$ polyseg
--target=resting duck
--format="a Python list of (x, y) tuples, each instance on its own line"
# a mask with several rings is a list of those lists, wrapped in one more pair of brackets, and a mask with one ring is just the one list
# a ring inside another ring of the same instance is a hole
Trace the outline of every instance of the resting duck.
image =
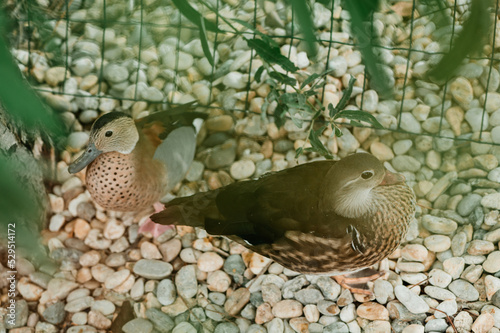
[[(203, 228), (212, 235), (224, 235), (292, 270), (302, 273), (337, 275), (359, 271), (376, 263), (390, 255), (400, 245), (415, 214), (415, 196), (402, 175), (389, 172), (375, 156), (365, 153), (357, 153), (338, 161), (321, 161), (304, 164), (278, 172), (265, 175), (256, 180), (234, 183), (216, 190), (175, 199), (167, 203), (164, 210), (151, 216), (152, 221), (165, 225), (186, 225)], [(363, 275), (358, 273), (356, 278), (350, 279), (341, 276), (336, 279), (344, 286), (356, 292), (367, 293)]]
[[(164, 207), (157, 202), (183, 179), (194, 158), (196, 147), (196, 130), (192, 122), (200, 124), (207, 115), (197, 112), (188, 112), (190, 106), (186, 105), (171, 110), (154, 113), (136, 122), (129, 116), (121, 112), (110, 112), (98, 118), (91, 127), (89, 143), (82, 155), (71, 164), (68, 169), (70, 173), (78, 172), (87, 166), (86, 179), (87, 188), (94, 201), (106, 209), (118, 211), (140, 211), (154, 205), (157, 212)], [(139, 232), (151, 232), (155, 238), (168, 228), (148, 221), (139, 228)]]

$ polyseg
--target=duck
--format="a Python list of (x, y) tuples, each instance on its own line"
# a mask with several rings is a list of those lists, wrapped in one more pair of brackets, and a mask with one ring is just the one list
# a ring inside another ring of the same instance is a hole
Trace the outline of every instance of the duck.
[[(177, 185), (185, 176), (195, 156), (197, 133), (207, 114), (192, 111), (192, 105), (183, 105), (170, 110), (153, 113), (136, 121), (124, 112), (115, 111), (107, 113), (96, 119), (91, 128), (88, 145), (80, 156), (68, 166), (68, 171), (73, 174), (87, 167), (85, 178), (87, 189), (95, 203), (108, 210), (128, 212), (141, 211), (153, 206), (157, 212), (164, 207), (159, 201)], [(156, 238), (171, 227), (155, 224), (149, 219), (139, 229), (140, 234), (149, 232)]]
[(287, 268), (302, 274), (315, 274), (332, 276), (343, 286), (355, 292), (369, 294), (367, 282), (380, 276), (370, 267), (392, 254), (404, 239), (410, 223), (414, 219), (416, 198), (412, 190), (406, 183), (403, 175), (389, 171), (375, 156), (367, 153), (355, 153), (338, 161), (326, 160), (307, 163), (277, 172), (266, 174), (255, 180), (236, 182), (215, 190), (177, 198), (167, 203), (163, 210), (152, 215), (151, 220), (162, 225), (184, 225), (203, 228), (211, 235), (221, 235), (239, 243), (251, 250), (269, 258)]

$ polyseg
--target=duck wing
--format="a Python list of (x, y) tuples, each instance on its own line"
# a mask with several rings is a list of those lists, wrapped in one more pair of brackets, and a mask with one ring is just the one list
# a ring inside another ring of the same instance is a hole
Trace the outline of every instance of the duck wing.
[(265, 175), (258, 180), (237, 182), (217, 190), (198, 194), (188, 197), (175, 199), (166, 204), (165, 210), (152, 216), (153, 221), (163, 224), (174, 224), (204, 227), (208, 233), (215, 235), (226, 235), (261, 253), (268, 251), (269, 246), (298, 246), (298, 241), (313, 242), (317, 239), (336, 240), (342, 244), (354, 242), (353, 246), (357, 244), (358, 225), (362, 222), (337, 215), (331, 209), (320, 206), (320, 199), (324, 192), (324, 176), (334, 165), (335, 161), (319, 161), (298, 166), (278, 172)]
[(207, 115), (200, 112), (194, 112), (193, 102), (165, 111), (156, 112), (141, 119), (137, 122), (137, 126), (141, 129), (150, 142), (156, 147), (153, 157), (153, 159), (160, 161), (166, 167), (167, 187), (166, 192), (170, 191), (173, 187), (183, 179), (189, 168), (194, 158), (196, 149), (196, 136), (197, 132), (194, 123), (198, 119), (206, 119)]

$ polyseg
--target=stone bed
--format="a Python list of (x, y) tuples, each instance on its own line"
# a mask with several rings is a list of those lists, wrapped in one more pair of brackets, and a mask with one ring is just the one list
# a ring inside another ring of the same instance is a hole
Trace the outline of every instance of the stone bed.
[[(61, 66), (52, 66), (42, 53), (12, 50), (23, 71), (31, 58), (32, 73), (47, 102), (62, 116), (72, 133), (57, 165), (57, 184), (50, 189), (51, 214), (48, 229), (41, 233), (52, 258), (61, 265), (39, 265), (19, 259), (17, 322), (14, 327), (0, 323), (0, 331), (19, 332), (106, 332), (125, 301), (131, 299), (136, 317), (122, 328), (124, 332), (224, 333), (291, 332), (391, 332), (464, 332), (500, 332), (500, 217), (500, 147), (452, 139), (478, 139), (483, 121), (481, 140), (500, 144), (500, 76), (497, 63), (490, 69), (488, 60), (468, 60), (446, 88), (422, 79), (429, 68), (439, 60), (437, 43), (447, 32), (438, 31), (427, 15), (414, 21), (412, 48), (423, 52), (409, 52), (387, 49), (379, 50), (396, 92), (393, 100), (382, 100), (366, 81), (360, 53), (350, 45), (333, 44), (329, 60), (327, 44), (320, 45), (316, 61), (309, 60), (303, 42), (277, 37), (282, 52), (307, 74), (323, 71), (325, 62), (332, 69), (324, 89), (324, 105), (337, 103), (351, 75), (357, 78), (348, 109), (368, 110), (387, 128), (395, 128), (401, 116), (401, 129), (418, 135), (366, 128), (342, 127), (343, 137), (335, 138), (328, 129), (321, 138), (331, 153), (341, 157), (356, 151), (367, 151), (384, 161), (387, 168), (403, 173), (418, 197), (419, 206), (404, 245), (377, 266), (388, 273), (371, 285), (373, 297), (353, 295), (330, 278), (297, 274), (226, 239), (208, 235), (205, 231), (181, 226), (154, 239), (138, 234), (138, 225), (151, 211), (139, 214), (107, 212), (92, 202), (84, 184), (84, 171), (74, 176), (67, 173), (67, 166), (87, 143), (90, 124), (102, 113), (124, 109), (137, 118), (161, 107), (157, 102), (168, 100), (177, 103), (194, 101), (210, 106), (195, 160), (183, 183), (178, 185), (169, 197), (188, 195), (321, 158), (311, 153), (295, 158), (295, 149), (303, 146), (308, 134), (289, 120), (278, 130), (271, 117), (259, 115), (270, 85), (251, 80), (249, 95), (244, 88), (262, 62), (256, 58), (241, 37), (219, 39), (213, 84), (207, 81), (213, 70), (202, 51), (196, 32), (170, 33), (160, 27), (149, 28), (150, 45), (141, 52), (141, 66), (137, 72), (137, 31), (118, 26), (106, 29), (104, 61), (100, 57), (103, 38), (102, 29), (90, 23), (70, 26), (68, 39), (65, 21), (53, 22), (55, 38), (69, 41), (71, 60), (69, 73)], [(384, 46), (409, 47), (409, 12), (398, 9), (405, 3), (394, 2), (394, 11), (375, 15), (374, 26), (381, 34)], [(289, 32), (291, 15), (279, 1), (258, 9), (259, 23), (266, 32), (280, 36)], [(238, 7), (236, 1), (221, 2), (221, 15), (250, 21), (254, 14), (251, 0)], [(342, 42), (351, 42), (346, 12), (336, 6), (332, 38)], [(180, 15), (172, 6), (145, 11), (147, 20), (176, 25)], [(317, 2), (314, 6), (315, 23), (322, 39), (330, 39), (330, 12)], [(102, 16), (98, 5), (72, 12), (72, 18), (89, 19)], [(98, 85), (98, 68), (104, 67), (102, 87)], [(495, 39), (484, 52), (489, 53), (500, 41)], [(406, 72), (408, 79), (401, 107), (402, 90)], [(112, 97), (138, 98), (143, 101), (117, 100)], [(169, 35), (160, 41), (154, 38), (161, 33)], [(114, 11), (121, 4), (110, 2)], [(244, 110), (247, 102), (249, 113), (231, 110)], [(270, 104), (269, 113), (277, 106)]]

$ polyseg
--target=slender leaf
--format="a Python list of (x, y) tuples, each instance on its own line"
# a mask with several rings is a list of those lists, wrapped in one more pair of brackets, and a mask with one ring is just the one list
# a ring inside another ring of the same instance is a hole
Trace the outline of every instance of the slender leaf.
[(279, 48), (273, 46), (261, 39), (257, 39), (246, 39), (249, 47), (255, 50), (262, 60), (271, 64), (277, 64), (281, 66), (284, 70), (292, 72), (296, 72), (299, 68), (294, 65), (289, 59), (281, 54)]
[(308, 138), (310, 142), (312, 147), (307, 149), (308, 151), (312, 151), (317, 152), (323, 156), (327, 157), (328, 158), (332, 158), (332, 156), (330, 153), (320, 140), (319, 138), (322, 134), (326, 127), (327, 126), (323, 126), (317, 130), (311, 130)]
[(374, 116), (367, 112), (358, 110), (342, 110), (344, 111), (340, 111), (335, 115), (334, 119), (343, 118), (356, 121), (363, 121), (368, 123), (377, 129), (384, 129), (384, 128), (378, 121)]
[(217, 26), (212, 22), (207, 20), (194, 8), (187, 1), (183, 0), (172, 0), (175, 6), (179, 9), (180, 13), (197, 26), (201, 29), (200, 22), (203, 20), (207, 30), (211, 31), (216, 32), (218, 31)]
[(257, 70), (254, 76), (255, 81), (259, 83), (260, 83), (261, 79), (261, 77), (265, 69), (265, 67), (264, 66), (260, 66)]
[(296, 149), (296, 153), (295, 157), (296, 159), (301, 155), (303, 154), (303, 147), (300, 147)]
[(305, 41), (308, 48), (308, 53), (312, 56), (316, 55), (317, 51), (317, 46), (316, 42), (315, 29), (312, 18), (311, 12), (307, 4), (309, 2), (302, 0), (290, 0), (294, 9), (296, 18), (300, 25), (301, 31), (303, 32)]
[(200, 41), (202, 46), (203, 52), (205, 56), (211, 65), (214, 66), (214, 60), (208, 43), (207, 36), (205, 21), (204, 19), (200, 17), (199, 27), (200, 27), (199, 35), (200, 37)]
[(334, 126), (334, 132), (336, 137), (341, 137), (343, 136), (343, 132), (336, 126)]
[[(0, 38), (0, 71), (2, 79), (0, 81), (0, 101), (8, 113), (12, 115), (14, 120), (22, 124), (30, 132), (36, 129), (53, 138), (55, 143), (60, 145), (63, 148), (66, 130), (62, 120), (47, 107), (29, 86), (27, 82), (22, 76), (17, 65), (13, 59), (11, 54), (4, 39)], [(0, 11), (0, 22), (4, 22), (2, 13)]]
[(365, 25), (370, 23), (372, 13), (379, 8), (380, 0), (373, 0), (369, 1), (363, 0), (349, 0), (343, 2), (345, 9), (351, 14), (351, 31), (358, 41), (358, 47), (362, 55), (365, 66), (372, 82), (372, 86), (378, 91), (379, 95), (387, 98), (392, 95), (392, 88), (389, 84), (391, 81), (388, 73), (381, 68), (382, 60), (374, 52), (373, 45), (381, 45), (377, 37), (367, 33), (365, 30)]
[(445, 80), (454, 74), (465, 58), (470, 55), (482, 50), (484, 43), (488, 41), (488, 37), (492, 26), (491, 16), (488, 9), (492, 5), (492, 1), (486, 0), (472, 0), (469, 18), (463, 24), (463, 28), (454, 42), (453, 46), (449, 52), (443, 56), (439, 63), (430, 71), (429, 76), (436, 80)]
[(278, 103), (278, 104), (274, 112), (274, 118), (276, 126), (279, 128), (284, 125), (285, 121), (286, 121), (285, 116), (286, 116), (287, 108), (284, 104)]
[(344, 109), (351, 97), (354, 83), (355, 83), (356, 79), (355, 77), (351, 76), (350, 80), (349, 81), (347, 89), (345, 89), (341, 98), (339, 102), (335, 108), (330, 109), (330, 117), (334, 117), (335, 114)]
[(274, 71), (272, 71), (268, 73), (270, 77), (282, 83), (287, 85), (294, 86), (296, 83), (296, 79), (290, 77), (281, 73)]
[(304, 87), (315, 80), (320, 77), (320, 74), (316, 73), (314, 73), (308, 77), (304, 80), (300, 86), (300, 89), (304, 89)]

